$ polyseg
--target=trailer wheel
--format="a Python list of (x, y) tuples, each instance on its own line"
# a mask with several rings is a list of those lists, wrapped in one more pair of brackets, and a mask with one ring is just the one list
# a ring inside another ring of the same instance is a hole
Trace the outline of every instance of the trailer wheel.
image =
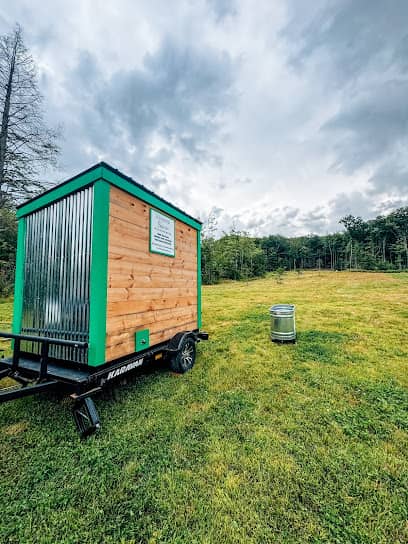
[(171, 356), (170, 361), (170, 367), (172, 371), (179, 373), (184, 373), (192, 368), (195, 362), (196, 354), (196, 344), (195, 340), (190, 337), (188, 337), (183, 340), (181, 345), (179, 349), (175, 354)]

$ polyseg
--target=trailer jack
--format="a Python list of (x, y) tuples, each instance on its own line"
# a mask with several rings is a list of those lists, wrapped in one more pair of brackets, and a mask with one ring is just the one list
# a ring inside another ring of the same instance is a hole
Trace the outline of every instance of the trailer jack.
[(94, 403), (90, 396), (76, 400), (73, 410), (73, 415), (77, 429), (82, 439), (85, 438), (98, 431), (101, 428), (99, 416)]

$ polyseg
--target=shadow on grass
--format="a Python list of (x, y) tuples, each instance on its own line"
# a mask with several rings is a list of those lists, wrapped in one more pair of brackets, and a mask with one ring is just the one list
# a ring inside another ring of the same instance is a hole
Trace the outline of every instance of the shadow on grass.
[(367, 441), (376, 438), (385, 440), (397, 429), (404, 432), (408, 432), (408, 391), (393, 380), (373, 382), (369, 380), (365, 382), (360, 382), (348, 388), (355, 400), (355, 405), (335, 414), (334, 419), (341, 427), (345, 435)]
[(297, 334), (297, 341), (296, 348), (294, 352), (294, 358), (296, 362), (317, 362), (327, 364), (335, 365), (343, 363), (347, 359), (347, 354), (346, 350), (348, 341), (354, 339), (353, 335), (343, 333), (331, 332), (327, 332), (315, 330), (302, 331)]

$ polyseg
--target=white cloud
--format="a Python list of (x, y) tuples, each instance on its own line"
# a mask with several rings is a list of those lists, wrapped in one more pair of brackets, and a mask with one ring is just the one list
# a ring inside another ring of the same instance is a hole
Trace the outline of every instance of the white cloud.
[(188, 211), (204, 218), (214, 206), (218, 208), (219, 228), (228, 230), (232, 224), (255, 234), (297, 234), (338, 230), (338, 218), (348, 213), (369, 217), (407, 202), (407, 162), (405, 158), (408, 110), (404, 99), (408, 82), (407, 45), (408, 8), (404, 0), (395, 0), (384, 15), (384, 4), (378, 0), (355, 2), (334, 0), (303, 4), (289, 0), (253, 3), (249, 0), (212, 0), (169, 2), (119, 0), (115, 3), (79, 0), (47, 2), (18, 0), (0, 9), (0, 32), (7, 32), (17, 20), (25, 27), (26, 41), (37, 61), (49, 120), (66, 126), (60, 180), (104, 159)]

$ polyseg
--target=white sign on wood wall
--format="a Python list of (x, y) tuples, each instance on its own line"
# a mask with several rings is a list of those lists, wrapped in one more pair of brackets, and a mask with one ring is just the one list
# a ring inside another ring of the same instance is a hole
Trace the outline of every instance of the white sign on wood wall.
[(175, 255), (175, 220), (153, 209), (150, 209), (150, 251), (159, 254), (174, 257)]

